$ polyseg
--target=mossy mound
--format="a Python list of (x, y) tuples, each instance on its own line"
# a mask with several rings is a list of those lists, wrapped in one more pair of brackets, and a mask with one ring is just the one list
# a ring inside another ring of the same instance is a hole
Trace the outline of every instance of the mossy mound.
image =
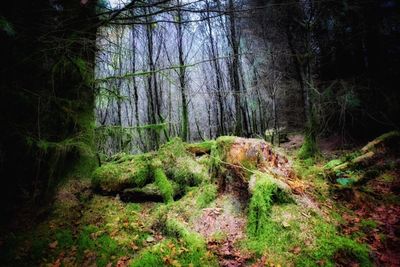
[(120, 192), (126, 188), (141, 187), (152, 181), (152, 177), (150, 169), (151, 154), (142, 154), (144, 155), (139, 155), (103, 164), (103, 165), (95, 170), (92, 176), (92, 183), (95, 188), (105, 192), (113, 193)]
[(180, 138), (176, 138), (161, 147), (157, 153), (156, 157), (161, 163), (161, 167), (164, 171), (167, 177), (171, 180), (181, 185), (181, 190), (184, 191), (186, 186), (192, 186), (200, 184), (203, 180), (208, 178), (208, 171), (207, 166), (202, 165), (196, 161), (194, 157), (191, 153), (187, 151), (186, 144), (179, 139)]
[[(168, 202), (172, 201), (175, 196), (184, 194), (187, 187), (198, 185), (209, 177), (207, 167), (201, 164), (195, 160), (194, 155), (187, 151), (187, 145), (178, 138), (176, 138), (165, 144), (156, 152), (139, 155), (121, 155), (114, 157), (112, 162), (105, 163), (100, 167), (95, 170), (92, 176), (92, 183), (95, 189), (104, 193), (127, 195), (125, 199), (138, 199), (133, 194), (136, 192), (138, 196), (141, 195), (145, 198), (147, 194), (150, 199), (157, 199), (160, 193), (165, 201)], [(142, 190), (145, 186), (153, 183), (158, 187), (157, 193), (153, 190)]]
[(277, 202), (279, 203), (290, 202), (290, 188), (287, 188), (285, 184), (284, 184), (267, 174), (259, 173), (252, 176), (252, 179), (255, 186), (251, 187), (252, 196), (250, 200), (248, 215), (248, 231), (249, 235), (254, 236), (258, 236), (268, 234), (265, 228), (268, 224), (267, 222), (272, 208), (272, 204)]

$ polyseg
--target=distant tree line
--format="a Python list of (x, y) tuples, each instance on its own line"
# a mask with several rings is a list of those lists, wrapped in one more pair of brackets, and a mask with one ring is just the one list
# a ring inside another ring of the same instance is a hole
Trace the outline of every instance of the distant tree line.
[[(305, 157), (317, 152), (316, 139), (321, 136), (336, 134), (349, 142), (398, 127), (399, 123), (396, 113), (399, 94), (395, 91), (398, 78), (398, 15), (399, 5), (394, 1), (311, 1), (202, 0), (198, 1), (169, 1), (161, 3), (155, 1), (130, 8), (123, 7), (121, 13), (99, 32), (104, 32), (97, 64), (97, 76), (100, 86), (101, 105), (97, 106), (98, 123), (104, 138), (100, 142), (103, 152), (110, 154), (123, 150), (130, 151), (145, 151), (153, 149), (171, 136), (180, 136), (185, 140), (197, 140), (224, 135), (231, 135), (263, 137), (268, 129), (273, 142), (278, 142), (281, 131), (306, 131)], [(117, 55), (124, 55), (119, 63)], [(139, 127), (148, 124), (147, 130)]]

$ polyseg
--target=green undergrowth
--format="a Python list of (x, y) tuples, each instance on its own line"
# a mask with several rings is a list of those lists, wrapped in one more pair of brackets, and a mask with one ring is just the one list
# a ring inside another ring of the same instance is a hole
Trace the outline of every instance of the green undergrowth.
[(297, 155), (299, 159), (305, 160), (316, 156), (319, 154), (319, 150), (316, 141), (314, 140), (313, 139), (310, 134), (306, 134), (305, 137), (305, 139), (303, 144), (300, 148)]
[(267, 254), (268, 262), (285, 266), (321, 266), (336, 266), (337, 258), (340, 257), (345, 261), (357, 262), (362, 266), (372, 266), (367, 246), (359, 243), (350, 237), (343, 236), (339, 234), (333, 221), (325, 216), (322, 216), (311, 210), (306, 209), (293, 203), (285, 203), (277, 205), (272, 205), (269, 209), (268, 215), (259, 218), (262, 222), (262, 228), (255, 232), (251, 221), (253, 218), (249, 212), (248, 237), (241, 242), (241, 246), (247, 250), (256, 253), (257, 258)]
[(247, 231), (250, 237), (258, 237), (263, 235), (268, 234), (268, 229), (266, 228), (269, 218), (272, 206), (275, 203), (279, 203), (288, 202), (290, 199), (287, 193), (280, 188), (268, 175), (262, 175), (256, 182), (250, 202), (248, 210), (248, 218)]
[[(273, 179), (268, 179), (268, 175), (264, 175), (263, 179), (258, 178), (254, 186), (248, 209), (247, 236), (241, 243), (241, 247), (255, 254), (257, 259), (265, 254), (269, 263), (284, 266), (336, 266), (336, 262), (356, 262), (362, 266), (372, 266), (371, 260), (367, 246), (357, 242), (355, 237), (341, 235), (337, 228), (341, 217), (335, 217), (333, 213), (321, 215), (321, 211), (290, 201), (289, 193), (279, 189), (279, 184), (275, 183)], [(297, 159), (294, 164), (297, 175), (306, 182), (311, 183), (313, 187), (308, 191), (319, 201), (326, 201), (330, 196), (330, 185), (324, 174), (324, 163), (322, 158), (311, 158), (306, 160)]]
[(61, 264), (61, 266), (107, 266), (111, 264), (115, 265), (119, 258), (126, 256), (133, 257), (137, 254), (137, 251), (149, 245), (145, 240), (153, 234), (145, 218), (140, 213), (142, 207), (136, 204), (125, 204), (111, 197), (94, 195), (92, 198), (72, 200), (79, 195), (67, 195), (63, 192), (65, 199), (55, 205), (55, 209), (45, 221), (27, 231), (12, 233), (8, 233), (2, 241), (4, 243), (0, 252), (0, 262), (6, 266), (41, 266)]
[[(400, 168), (396, 163), (400, 152), (398, 148), (400, 143), (400, 132), (394, 131), (382, 135), (376, 138), (360, 149), (349, 153), (346, 153), (337, 159), (334, 159), (325, 164), (324, 169), (326, 176), (335, 186), (335, 190), (346, 190), (350, 188), (357, 188), (362, 191), (370, 194), (374, 194), (375, 187), (374, 184), (379, 183), (387, 184), (385, 185), (390, 187), (391, 181), (387, 180), (383, 180), (379, 178)], [(376, 195), (380, 195), (379, 191)]]
[[(117, 154), (94, 172), (91, 183), (96, 188), (113, 194), (100, 195), (92, 192), (89, 181), (79, 180), (63, 184), (56, 196), (52, 211), (45, 221), (25, 232), (7, 234), (0, 249), (1, 262), (5, 266), (85, 266), (115, 266), (120, 259), (125, 258), (129, 260), (128, 266), (218, 266), (216, 255), (207, 248), (206, 239), (193, 231), (202, 219), (206, 208), (217, 208), (225, 216), (243, 219), (247, 211), (247, 223), (243, 239), (234, 245), (242, 252), (251, 254), (253, 261), (265, 256), (268, 264), (275, 266), (333, 266), (337, 263), (357, 262), (361, 266), (371, 266), (371, 261), (367, 247), (357, 242), (358, 236), (342, 236), (339, 226), (343, 224), (342, 210), (335, 206), (330, 210), (313, 206), (298, 202), (299, 195), (293, 195), (288, 185), (275, 177), (254, 170), (248, 178), (250, 199), (247, 204), (233, 194), (218, 195), (217, 178), (208, 172), (208, 167), (213, 167), (213, 174), (223, 174), (226, 165), (222, 162), (235, 137), (219, 137), (215, 142), (207, 142), (206, 147), (210, 146), (210, 154), (202, 155), (200, 161), (188, 150), (188, 146), (178, 139), (173, 139), (157, 151), (141, 155)], [(330, 183), (325, 173), (326, 169), (341, 165), (342, 160), (326, 164), (322, 158), (310, 158), (306, 160), (297, 159), (294, 164), (295, 170), (301, 181), (310, 186), (307, 190), (307, 195), (312, 195), (311, 199), (321, 203), (330, 199)], [(116, 193), (127, 188), (144, 189), (147, 185), (159, 189), (165, 203), (126, 203), (121, 201)], [(364, 220), (360, 223), (362, 231), (366, 232), (376, 228), (376, 221)], [(230, 234), (218, 229), (211, 237), (223, 243)], [(395, 181), (395, 176), (390, 171), (378, 176), (379, 181)]]
[(169, 219), (177, 219), (185, 224), (192, 225), (195, 221), (200, 215), (202, 209), (213, 205), (214, 200), (217, 198), (217, 186), (213, 184), (204, 183), (199, 186), (190, 188), (186, 194), (180, 199), (172, 203), (165, 205), (158, 206), (154, 213), (153, 219), (151, 223), (153, 225), (158, 229), (164, 229)]
[(335, 226), (330, 223), (325, 221), (321, 218), (316, 218), (314, 225), (315, 244), (305, 249), (305, 253), (297, 259), (297, 266), (318, 266), (317, 263), (324, 263), (324, 266), (337, 266), (337, 261), (350, 262), (356, 262), (361, 266), (372, 266), (372, 260), (369, 255), (370, 249), (365, 245), (360, 243), (349, 237), (340, 235)]
[(171, 179), (180, 185), (182, 185), (182, 189), (183, 191), (185, 186), (194, 186), (200, 184), (203, 180), (208, 178), (208, 170), (204, 166), (200, 164), (194, 159), (193, 155), (186, 150), (185, 143), (179, 139), (175, 138), (160, 148), (157, 154), (157, 158), (161, 161), (163, 168), (168, 178)]
[(176, 220), (171, 219), (166, 222), (162, 230), (167, 238), (160, 243), (144, 251), (131, 263), (130, 267), (155, 266), (169, 266), (167, 265), (176, 266), (218, 266), (215, 256), (207, 251), (205, 242), (201, 236), (196, 233), (189, 231), (183, 224)]
[(158, 243), (141, 251), (139, 255), (133, 259), (130, 266), (218, 266), (218, 262), (213, 254), (207, 251), (205, 240), (198, 234), (190, 230), (188, 226), (192, 225), (193, 221), (199, 216), (201, 209), (210, 205), (216, 197), (217, 193), (216, 185), (212, 184), (203, 184), (198, 187), (193, 187), (189, 189), (186, 195), (177, 201), (158, 205), (152, 212), (150, 223), (153, 229), (156, 229), (164, 235), (165, 239)]
[(329, 181), (326, 177), (324, 170), (324, 166), (325, 162), (322, 158), (311, 158), (306, 160), (302, 160), (297, 158), (294, 162), (293, 166), (296, 173), (302, 180), (308, 183), (312, 183), (312, 187), (308, 189), (308, 193), (313, 195), (318, 201), (325, 201), (329, 198), (330, 190), (330, 185)]
[(200, 191), (197, 198), (196, 203), (199, 208), (204, 208), (209, 205), (212, 201), (216, 199), (217, 195), (217, 186), (214, 184), (207, 184), (203, 186), (202, 185), (201, 189), (197, 189)]

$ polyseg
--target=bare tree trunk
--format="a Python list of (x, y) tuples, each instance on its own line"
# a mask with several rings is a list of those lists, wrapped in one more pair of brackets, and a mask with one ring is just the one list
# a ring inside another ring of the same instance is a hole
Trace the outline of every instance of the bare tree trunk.
[[(135, 76), (132, 77), (133, 89), (133, 93), (135, 120), (135, 126), (137, 127), (137, 131), (139, 138), (139, 142), (142, 146), (142, 149), (145, 149), (143, 142), (141, 131), (138, 128), (140, 125), (139, 102), (139, 99), (137, 82)], [(135, 44), (136, 38), (136, 32), (135, 25), (132, 25), (131, 28), (132, 47), (132, 51), (131, 68), (132, 73), (136, 73), (136, 42)]]
[(224, 109), (223, 90), (223, 86), (222, 75), (219, 63), (217, 57), (218, 59), (218, 54), (213, 35), (213, 32), (210, 19), (210, 14), (209, 9), (210, 9), (208, 0), (206, 0), (207, 12), (207, 20), (206, 20), (209, 33), (209, 37), (210, 47), (212, 59), (212, 64), (215, 72), (216, 78), (217, 99), (218, 103), (219, 111), (218, 110), (219, 116), (218, 120), (219, 124), (219, 130), (218, 135), (222, 135), (226, 134), (225, 128), (224, 125), (224, 115), (225, 111)]
[(239, 44), (237, 39), (236, 24), (235, 9), (233, 0), (229, 0), (229, 43), (231, 47), (232, 55), (232, 62), (230, 66), (231, 78), (231, 85), (234, 95), (236, 124), (235, 125), (235, 134), (238, 136), (243, 136), (245, 129), (243, 128), (244, 112), (241, 101), (241, 89), (239, 75)]
[[(187, 99), (186, 78), (186, 71), (184, 55), (183, 46), (183, 32), (182, 17), (182, 13), (180, 8), (178, 8), (177, 13), (177, 17), (178, 21), (177, 26), (178, 50), (179, 62), (179, 81), (181, 97), (182, 112), (181, 117), (182, 117), (181, 128), (181, 138), (185, 141), (187, 141), (189, 137), (189, 126), (188, 103)], [(181, 1), (177, 0), (177, 5), (180, 6), (180, 2)]]
[[(157, 112), (158, 105), (158, 101), (157, 100), (158, 96), (157, 91), (158, 90), (157, 85), (154, 60), (153, 32), (151, 21), (152, 19), (146, 16), (146, 28), (147, 46), (148, 58), (149, 70), (150, 74), (149, 74), (147, 79), (148, 93), (148, 114), (151, 124), (157, 124), (158, 120), (157, 119), (158, 110)], [(150, 128), (150, 139), (149, 144), (152, 149), (158, 148), (159, 144), (159, 137), (156, 131)]]

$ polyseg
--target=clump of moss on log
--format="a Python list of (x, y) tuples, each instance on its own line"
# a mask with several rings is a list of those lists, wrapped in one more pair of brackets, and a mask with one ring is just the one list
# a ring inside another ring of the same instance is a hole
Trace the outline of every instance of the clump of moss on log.
[(374, 139), (361, 149), (346, 155), (339, 159), (334, 159), (327, 163), (324, 167), (326, 175), (331, 181), (336, 182), (339, 189), (348, 187), (354, 185), (361, 185), (377, 177), (386, 170), (394, 168), (396, 164), (393, 164), (400, 154), (400, 132), (396, 131), (393, 131), (382, 135)]
[(123, 189), (135, 187), (142, 187), (148, 183), (152, 182), (151, 169), (150, 171), (151, 154), (144, 154), (142, 155), (138, 155), (127, 160), (123, 161), (110, 162), (103, 165), (95, 170), (92, 176), (92, 183), (95, 188), (105, 192), (113, 193), (122, 191)]
[(196, 161), (193, 155), (186, 150), (186, 146), (184, 142), (179, 138), (175, 138), (161, 147), (157, 153), (156, 158), (162, 163), (162, 167), (164, 171), (168, 178), (181, 185), (181, 190), (184, 191), (186, 186), (194, 186), (199, 184), (208, 177), (208, 172), (207, 168)]
[(187, 151), (197, 156), (197, 155), (210, 154), (213, 146), (215, 145), (216, 141), (214, 140), (206, 140), (206, 141), (198, 143), (194, 143), (188, 144), (186, 146)]
[[(92, 176), (92, 184), (96, 189), (105, 193), (121, 193), (128, 189), (141, 189), (146, 185), (154, 182), (165, 202), (170, 202), (177, 195), (181, 195), (185, 192), (187, 187), (199, 185), (200, 183), (208, 178), (208, 168), (195, 160), (194, 155), (187, 151), (186, 144), (177, 138), (165, 144), (156, 152), (139, 155), (120, 155), (111, 162), (106, 163), (95, 170)], [(129, 198), (132, 198), (132, 192), (137, 192), (134, 190), (129, 190)], [(151, 195), (155, 196), (159, 193)]]

